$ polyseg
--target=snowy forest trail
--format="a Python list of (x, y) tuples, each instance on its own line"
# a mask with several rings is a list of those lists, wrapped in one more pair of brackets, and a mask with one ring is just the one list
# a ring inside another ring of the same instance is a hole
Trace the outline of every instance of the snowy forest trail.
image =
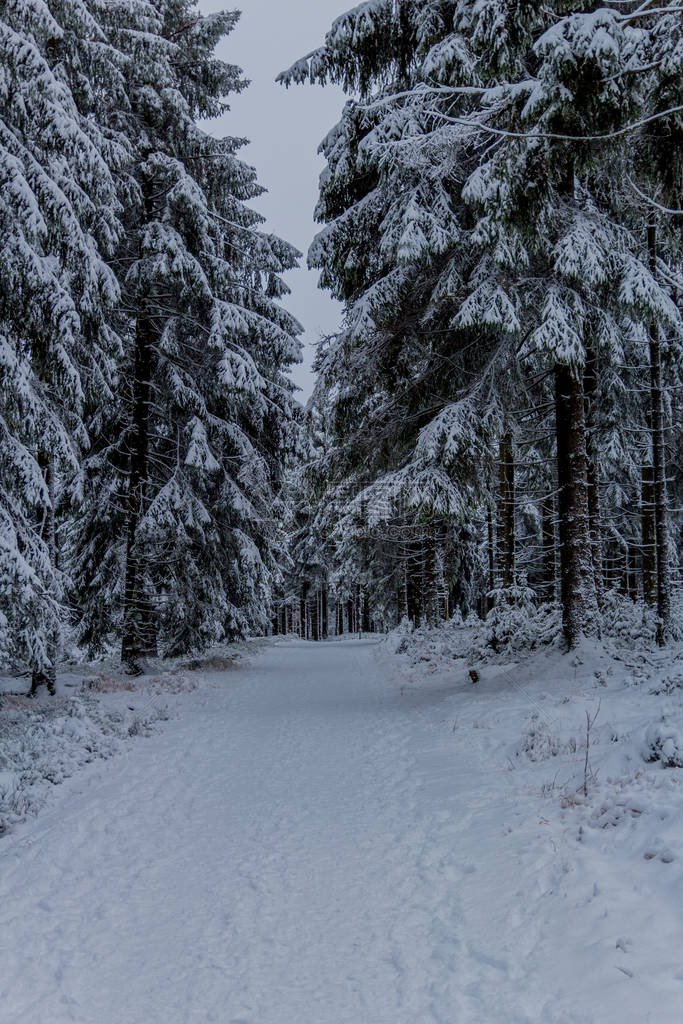
[[(589, 1020), (553, 1011), (536, 979), (539, 965), (533, 951), (539, 936), (519, 888), (526, 832), (517, 841), (502, 840), (507, 790), (500, 767), (471, 762), (477, 745), (462, 746), (444, 725), (440, 704), (453, 691), (441, 679), (411, 687), (373, 639), (321, 644), (286, 641), (267, 648), (248, 666), (211, 676), (162, 732), (129, 748), (128, 755), (90, 768), (62, 785), (39, 818), (3, 841), (0, 851), (0, 1020), (5, 1024), (350, 1024), (511, 1024)], [(530, 873), (527, 896), (546, 883)]]

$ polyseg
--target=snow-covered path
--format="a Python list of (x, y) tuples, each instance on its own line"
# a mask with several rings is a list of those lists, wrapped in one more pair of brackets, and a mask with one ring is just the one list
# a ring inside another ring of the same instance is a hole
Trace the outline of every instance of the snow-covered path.
[[(4, 1024), (524, 1024), (592, 1021), (593, 1014), (575, 1014), (576, 950), (564, 986), (564, 937), (535, 906), (549, 882), (538, 857), (538, 819), (513, 796), (514, 776), (486, 753), (488, 726), (473, 719), (466, 747), (443, 717), (454, 683), (427, 679), (413, 687), (396, 674), (395, 663), (371, 639), (314, 645), (290, 640), (266, 649), (246, 668), (215, 674), (209, 685), (182, 697), (183, 711), (158, 734), (130, 747), (127, 756), (91, 766), (59, 788), (40, 817), (3, 841), (0, 850), (0, 1021)], [(622, 1009), (594, 1017), (601, 1024), (629, 1021)]]
[(8, 839), (2, 850), (0, 1019), (16, 1023), (146, 1024), (215, 1021), (224, 1024), (329, 1024), (430, 1020), (419, 963), (434, 914), (411, 901), (421, 837), (416, 830), (410, 762), (404, 751), (410, 710), (399, 690), (375, 665), (372, 641), (320, 645), (291, 642), (268, 649), (252, 667), (220, 677), (217, 688), (204, 689), (162, 734), (135, 745), (127, 756), (90, 770), (56, 791), (54, 803), (29, 828)]

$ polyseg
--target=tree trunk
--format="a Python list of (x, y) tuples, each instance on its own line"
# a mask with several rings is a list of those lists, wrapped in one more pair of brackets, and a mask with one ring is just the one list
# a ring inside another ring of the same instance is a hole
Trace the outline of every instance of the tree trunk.
[(300, 614), (300, 637), (303, 639), (307, 639), (307, 596), (308, 586), (305, 582), (302, 586), (299, 604)]
[(399, 624), (407, 615), (407, 585), (406, 581), (407, 577), (407, 572), (405, 562), (401, 562), (399, 566), (397, 585), (397, 619)]
[(423, 611), (426, 622), (430, 625), (436, 625), (439, 619), (439, 601), (436, 556), (436, 531), (433, 523), (429, 523), (426, 528), (423, 545), (422, 601)]
[(507, 433), (500, 438), (499, 453), (499, 489), (498, 520), (498, 556), (501, 586), (508, 588), (514, 586), (515, 560), (515, 510), (514, 506), (515, 494), (514, 459), (511, 434)]
[(323, 582), (321, 590), (321, 614), (322, 636), (323, 640), (328, 638), (328, 594), (327, 583)]
[[(55, 509), (55, 465), (54, 460), (51, 456), (39, 457), (38, 462), (43, 471), (48, 494), (48, 506), (46, 510), (42, 530), (42, 538), (48, 550), (50, 565), (56, 568), (56, 532)], [(56, 664), (58, 652), (57, 632), (53, 629), (46, 638), (46, 652), (48, 663), (38, 668), (34, 666), (31, 679), (30, 696), (34, 696), (41, 685), (45, 685), (50, 695), (55, 695), (56, 679)]]
[(416, 581), (414, 572), (415, 566), (415, 553), (411, 551), (406, 567), (406, 602), (408, 619), (414, 624), (419, 624), (420, 612), (420, 595), (419, 580)]
[(311, 639), (316, 643), (319, 639), (319, 616), (318, 612), (319, 606), (319, 595), (318, 591), (315, 591), (310, 606), (311, 632)]
[(627, 553), (627, 593), (629, 598), (634, 602), (638, 600), (638, 577), (637, 554), (636, 548), (629, 543)]
[(551, 495), (542, 500), (541, 508), (542, 558), (542, 570), (541, 579), (542, 597), (545, 602), (552, 602), (555, 598), (556, 568), (555, 510), (553, 496)]
[[(660, 647), (664, 645), (670, 629), (671, 610), (670, 580), (668, 550), (668, 532), (666, 472), (661, 354), (658, 325), (654, 320), (650, 326), (650, 424), (651, 428), (654, 502), (656, 569), (657, 641)], [(652, 224), (647, 227), (650, 267), (653, 277), (657, 276), (656, 255), (656, 226)]]
[(491, 610), (493, 603), (493, 599), (492, 594), (495, 588), (496, 564), (496, 549), (492, 511), (490, 506), (487, 513), (488, 553), (488, 585), (485, 603), (485, 613)]
[(155, 335), (150, 317), (141, 312), (136, 324), (133, 410), (127, 500), (127, 537), (121, 661), (135, 671), (139, 671), (138, 662), (140, 658), (156, 655), (157, 651), (152, 607), (145, 591), (145, 557), (137, 541), (137, 531), (148, 504), (149, 435), (152, 347)]
[(576, 647), (582, 635), (599, 635), (599, 613), (591, 551), (587, 485), (587, 470), (584, 395), (581, 375), (574, 375), (569, 367), (559, 364), (555, 370), (555, 392), (559, 529), (560, 585), (564, 638), (568, 649)]
[(584, 398), (586, 422), (587, 469), (587, 490), (591, 551), (596, 590), (599, 605), (602, 606), (603, 582), (601, 520), (597, 450), (595, 436), (596, 399), (598, 383), (597, 364), (595, 352), (588, 349), (584, 382)]
[(364, 632), (368, 633), (371, 631), (370, 612), (369, 598), (366, 592), (364, 591), (362, 601), (362, 627)]

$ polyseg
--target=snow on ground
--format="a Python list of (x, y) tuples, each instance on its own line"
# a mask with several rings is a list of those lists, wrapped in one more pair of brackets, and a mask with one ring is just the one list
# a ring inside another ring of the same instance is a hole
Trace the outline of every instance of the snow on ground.
[[(16, 1024), (538, 1024), (638, 1024), (683, 1018), (682, 922), (683, 742), (677, 729), (683, 694), (682, 652), (663, 655), (583, 649), (570, 657), (543, 651), (503, 665), (439, 657), (439, 643), (421, 640), (405, 651), (370, 638), (318, 644), (287, 640), (265, 648), (249, 664), (182, 669), (183, 685), (172, 686), (167, 675), (124, 692), (104, 683), (76, 699), (90, 723), (118, 714), (125, 733), (125, 709), (146, 723), (144, 739), (115, 735), (112, 760), (70, 761), (71, 777), (50, 788), (42, 809), (0, 841), (0, 1021)], [(586, 711), (592, 721), (586, 764)]]
[(169, 718), (168, 701), (161, 698), (196, 689), (203, 679), (197, 669), (234, 668), (265, 641), (252, 641), (216, 651), (202, 659), (164, 661), (157, 659), (149, 665), (149, 674), (136, 679), (125, 675), (111, 658), (94, 665), (72, 660), (59, 675), (56, 696), (51, 697), (42, 686), (33, 700), (27, 697), (30, 681), (25, 677), (0, 676), (0, 837), (42, 806), (53, 787), (68, 778), (83, 765), (114, 756), (130, 738), (149, 735), (159, 723)]

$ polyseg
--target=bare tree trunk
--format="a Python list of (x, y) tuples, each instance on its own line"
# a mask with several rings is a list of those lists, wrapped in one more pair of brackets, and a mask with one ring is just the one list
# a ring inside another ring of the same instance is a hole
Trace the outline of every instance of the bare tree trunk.
[(142, 312), (138, 317), (136, 326), (134, 380), (134, 396), (127, 499), (127, 536), (123, 625), (121, 661), (137, 672), (139, 658), (156, 655), (157, 650), (152, 608), (145, 590), (145, 569), (144, 556), (137, 541), (138, 526), (147, 509), (148, 499), (150, 393), (151, 385), (152, 347), (155, 338), (151, 319)]
[(300, 611), (300, 637), (303, 639), (307, 639), (307, 600), (308, 584), (303, 582), (302, 586), (299, 605)]
[(316, 590), (313, 595), (313, 599), (311, 603), (311, 609), (310, 613), (311, 623), (311, 639), (316, 642), (320, 639), (319, 622), (319, 594)]
[(370, 611), (369, 600), (367, 593), (363, 591), (362, 604), (362, 624), (363, 632), (369, 633), (371, 630)]
[(555, 597), (556, 575), (557, 568), (556, 561), (555, 514), (553, 495), (544, 498), (541, 504), (542, 561), (542, 571), (541, 580), (543, 600), (551, 603)]
[(399, 624), (407, 614), (407, 572), (405, 562), (401, 562), (399, 566), (397, 589), (397, 614)]
[(508, 588), (514, 586), (515, 562), (515, 510), (514, 505), (515, 495), (514, 458), (511, 434), (507, 433), (501, 437), (499, 447), (499, 485), (498, 508), (498, 556), (501, 586)]
[(630, 567), (629, 556), (629, 546), (625, 541), (621, 548), (622, 558), (622, 570), (619, 584), (619, 588), (624, 597), (629, 597), (629, 571)]
[(600, 635), (599, 612), (591, 552), (589, 512), (588, 508), (584, 394), (581, 375), (575, 375), (568, 366), (558, 365), (555, 370), (555, 390), (560, 566), (560, 588), (564, 638), (568, 649), (576, 647), (582, 635)]
[(493, 603), (492, 593), (495, 588), (495, 576), (496, 548), (493, 521), (493, 515), (490, 506), (487, 513), (488, 549), (488, 590), (485, 602), (485, 608), (486, 612), (491, 610)]
[[(661, 353), (658, 324), (653, 321), (650, 326), (650, 417), (653, 471), (656, 566), (657, 641), (663, 647), (670, 629), (671, 611), (670, 577), (668, 551), (668, 528), (666, 471)], [(650, 224), (647, 231), (650, 268), (653, 276), (657, 276), (656, 253), (656, 225)]]
[[(48, 506), (46, 510), (42, 531), (42, 538), (48, 550), (51, 567), (56, 567), (57, 562), (56, 553), (55, 491), (55, 466), (54, 459), (50, 456), (38, 457), (39, 466), (43, 471), (48, 494)], [(46, 638), (46, 652), (49, 664), (39, 667), (34, 667), (32, 671), (30, 696), (34, 696), (41, 685), (45, 685), (50, 695), (55, 695), (56, 679), (57, 644), (57, 633), (53, 630)]]
[(586, 422), (587, 469), (587, 490), (590, 532), (591, 553), (598, 603), (602, 606), (603, 580), (601, 522), (598, 463), (595, 436), (596, 400), (598, 381), (596, 356), (594, 350), (588, 350), (584, 380), (584, 398)]
[(628, 597), (634, 601), (638, 601), (638, 583), (637, 556), (636, 549), (630, 544), (628, 545), (627, 558), (628, 569), (627, 576), (627, 589)]
[(415, 545), (411, 545), (411, 549), (406, 566), (406, 600), (408, 617), (411, 622), (417, 625), (420, 619), (420, 595), (419, 576), (416, 580), (416, 553), (413, 549)]
[(324, 580), (321, 586), (321, 639), (327, 639), (328, 635), (328, 595), (327, 584)]
[(430, 625), (436, 625), (439, 618), (439, 604), (438, 585), (436, 569), (436, 539), (434, 523), (429, 523), (426, 528), (423, 545), (422, 599), (423, 612), (426, 622)]

